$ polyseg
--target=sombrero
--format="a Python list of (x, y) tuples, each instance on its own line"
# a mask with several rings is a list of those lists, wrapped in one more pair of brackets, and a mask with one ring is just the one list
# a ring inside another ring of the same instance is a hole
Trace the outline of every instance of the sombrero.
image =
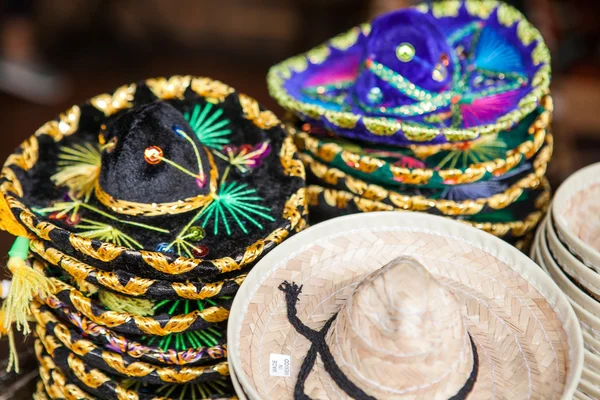
[(530, 189), (535, 189), (540, 186), (552, 153), (552, 135), (546, 137), (547, 144), (531, 162), (527, 162), (498, 177), (485, 181), (449, 186), (444, 189), (424, 189), (411, 185), (396, 187), (382, 186), (364, 181), (340, 170), (322, 163), (305, 153), (300, 153), (300, 158), (306, 167), (308, 184), (312, 184), (339, 190), (343, 190), (370, 200), (380, 201), (390, 205), (408, 210), (419, 211), (443, 215), (473, 215), (505, 208), (518, 201), (524, 199)]
[[(464, 216), (452, 217), (458, 219), (463, 223), (480, 229), (511, 243), (521, 238), (535, 229), (547, 210), (550, 198), (550, 191), (548, 182), (544, 179), (540, 188), (531, 191), (526, 200), (516, 203), (504, 209), (471, 216)], [(321, 221), (341, 216), (358, 213), (367, 213), (381, 211), (406, 211), (404, 208), (390, 205), (382, 202), (364, 198), (342, 190), (330, 189), (315, 185), (308, 185), (307, 194), (311, 211), (311, 219)]]
[(353, 29), (303, 54), (291, 58), (273, 67), (268, 73), (268, 83), (271, 95), (285, 108), (295, 113), (303, 120), (331, 131), (340, 136), (385, 144), (404, 145), (414, 142), (442, 143), (475, 139), (479, 136), (511, 129), (538, 107), (540, 100), (547, 92), (550, 79), (550, 55), (541, 35), (515, 8), (496, 1), (443, 1), (392, 12)]
[(317, 225), (291, 239), (261, 260), (249, 275), (233, 305), (228, 331), (229, 363), (249, 399), (272, 398), (381, 398), (432, 399), (497, 398), (568, 399), (572, 397), (581, 376), (583, 357), (581, 333), (575, 315), (565, 296), (543, 271), (522, 253), (492, 236), (454, 221), (418, 213), (395, 213), (385, 212), (340, 218)]
[[(233, 399), (235, 395), (231, 386), (226, 380), (208, 383), (192, 383), (180, 385), (175, 384), (149, 385), (108, 375), (95, 368), (88, 368), (81, 359), (72, 353), (65, 356), (57, 353), (55, 358), (52, 349), (52, 342), (48, 340), (36, 339), (35, 348), (40, 366), (40, 374), (48, 392), (53, 399), (62, 394), (64, 398), (93, 399), (97, 398), (112, 399), (134, 398), (141, 400), (180, 399), (187, 393), (190, 397), (222, 399)], [(64, 390), (71, 390), (68, 395)], [(53, 382), (48, 378), (52, 377)]]
[(432, 145), (413, 145), (406, 147), (394, 147), (351, 141), (333, 136), (325, 130), (306, 123), (297, 122), (289, 128), (295, 133), (294, 139), (299, 149), (321, 161), (344, 172), (373, 183), (390, 186), (417, 185), (424, 188), (440, 188), (484, 181), (500, 177), (525, 163), (538, 152), (543, 144), (549, 126), (552, 107), (551, 97), (547, 96), (541, 101), (546, 111), (535, 112), (526, 117), (518, 126), (511, 130), (489, 135), (467, 142)]
[(190, 76), (151, 79), (119, 88), (114, 93), (101, 95), (68, 110), (57, 119), (44, 125), (9, 157), (2, 171), (0, 189), (12, 216), (7, 215), (3, 227), (16, 235), (26, 234), (51, 242), (56, 249), (79, 260), (106, 270), (121, 269), (137, 275), (183, 281), (194, 278), (209, 279), (223, 273), (240, 269), (250, 264), (293, 232), (305, 227), (304, 168), (296, 156), (295, 146), (274, 114), (261, 108), (255, 100), (218, 81)]
[(571, 176), (558, 188), (552, 208), (554, 225), (556, 229), (556, 233), (566, 248), (584, 264), (595, 272), (600, 272), (600, 226), (598, 222), (598, 208), (596, 200), (600, 190), (600, 164), (596, 163), (579, 170)]

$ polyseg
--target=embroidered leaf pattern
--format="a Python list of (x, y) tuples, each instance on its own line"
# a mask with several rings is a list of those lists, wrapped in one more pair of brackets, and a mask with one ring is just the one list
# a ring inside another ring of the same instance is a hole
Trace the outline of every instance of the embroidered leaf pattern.
[(124, 233), (111, 225), (83, 218), (75, 227), (81, 231), (77, 233), (83, 237), (109, 242), (119, 246), (143, 248), (142, 245), (130, 236)]
[(230, 121), (222, 117), (223, 113), (222, 109), (214, 107), (210, 102), (203, 106), (197, 105), (193, 108), (192, 113), (187, 112), (183, 115), (194, 131), (199, 141), (204, 145), (211, 148), (220, 148), (230, 142), (228, 137), (231, 133), (231, 129), (228, 128)]
[(497, 135), (487, 135), (470, 142), (461, 143), (457, 149), (448, 151), (448, 153), (437, 165), (438, 168), (467, 168), (469, 165), (491, 160), (495, 158), (501, 158), (507, 152), (507, 144), (498, 139)]
[(72, 197), (77, 199), (84, 198), (87, 203), (93, 191), (100, 172), (101, 157), (100, 150), (94, 145), (88, 143), (84, 145), (77, 144), (72, 147), (62, 147), (58, 156), (58, 166), (57, 171), (51, 178), (54, 183), (58, 186), (67, 186)]
[(212, 221), (213, 227), (213, 232), (216, 236), (222, 223), (228, 235), (232, 233), (231, 221), (227, 221), (231, 218), (234, 222), (244, 233), (249, 234), (245, 224), (246, 221), (263, 230), (263, 225), (256, 219), (259, 217), (270, 221), (274, 221), (273, 217), (266, 213), (271, 209), (256, 203), (263, 201), (262, 197), (256, 195), (257, 191), (255, 189), (249, 188), (247, 184), (241, 184), (237, 182), (232, 182), (223, 184), (213, 202), (203, 210), (199, 217), (202, 221), (202, 226), (205, 227), (208, 223)]

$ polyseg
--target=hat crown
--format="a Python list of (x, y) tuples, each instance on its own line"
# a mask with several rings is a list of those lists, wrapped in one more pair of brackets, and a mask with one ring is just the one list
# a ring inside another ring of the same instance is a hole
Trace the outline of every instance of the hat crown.
[[(211, 187), (206, 183), (211, 167), (205, 149), (195, 137), (194, 131), (180, 112), (168, 103), (159, 101), (134, 108), (116, 118), (110, 125), (103, 138), (104, 142), (99, 180), (99, 188), (115, 199), (149, 204), (173, 202), (209, 193)], [(199, 179), (200, 173), (204, 174), (203, 180)]]
[(412, 258), (401, 257), (369, 275), (359, 284), (354, 293), (340, 311), (334, 325), (328, 334), (327, 341), (337, 363), (350, 379), (368, 393), (378, 398), (406, 394), (428, 388), (428, 393), (438, 393), (441, 398), (449, 398), (463, 386), (471, 372), (473, 361), (470, 340), (463, 321), (461, 306), (454, 295), (449, 291), (420, 264)]
[(389, 108), (415, 103), (417, 99), (411, 94), (418, 88), (434, 94), (450, 88), (451, 84), (453, 67), (450, 61), (452, 50), (442, 32), (438, 29), (432, 16), (412, 9), (407, 9), (383, 15), (373, 21), (363, 54), (363, 64), (354, 88), (356, 96), (362, 106), (378, 108), (382, 107)]

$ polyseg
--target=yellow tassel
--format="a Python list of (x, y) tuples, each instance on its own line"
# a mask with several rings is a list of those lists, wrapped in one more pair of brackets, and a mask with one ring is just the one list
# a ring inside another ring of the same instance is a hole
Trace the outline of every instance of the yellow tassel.
[(15, 372), (19, 374), (19, 365), (13, 331), (9, 328), (5, 328), (5, 324), (6, 318), (4, 309), (0, 309), (0, 338), (8, 335), (9, 343), (9, 356), (8, 363), (6, 371), (9, 372), (14, 367)]
[(9, 293), (4, 302), (3, 306), (5, 313), (4, 328), (8, 330), (14, 322), (17, 330), (22, 331), (25, 335), (29, 333), (30, 329), (27, 321), (29, 313), (29, 306), (34, 296), (39, 294), (43, 298), (50, 294), (52, 287), (51, 282), (41, 273), (28, 266), (24, 260), (16, 257), (11, 257), (8, 262), (8, 267), (13, 276)]

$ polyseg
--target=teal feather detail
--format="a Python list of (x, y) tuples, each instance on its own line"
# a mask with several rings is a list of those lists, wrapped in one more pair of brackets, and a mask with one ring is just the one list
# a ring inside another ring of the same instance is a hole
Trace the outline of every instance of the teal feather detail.
[(221, 118), (224, 110), (214, 107), (210, 102), (203, 106), (197, 104), (192, 111), (192, 113), (187, 112), (183, 115), (194, 131), (199, 141), (204, 145), (211, 148), (219, 149), (230, 142), (228, 137), (232, 131), (228, 127), (230, 123), (229, 119)]
[(523, 61), (517, 49), (503, 38), (491, 28), (484, 28), (480, 33), (476, 46), (474, 63), (477, 68), (497, 72), (513, 72), (522, 73), (524, 69)]

